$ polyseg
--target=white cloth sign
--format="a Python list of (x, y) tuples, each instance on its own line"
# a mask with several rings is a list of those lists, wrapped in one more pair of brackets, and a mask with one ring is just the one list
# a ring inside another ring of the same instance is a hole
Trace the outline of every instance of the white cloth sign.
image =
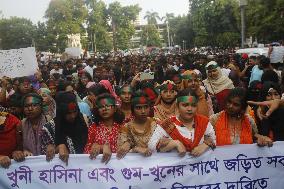
[(115, 158), (115, 153), (107, 165), (101, 163), (101, 155), (95, 160), (90, 160), (87, 155), (70, 155), (68, 167), (57, 158), (47, 163), (44, 156), (27, 158), (24, 162), (20, 163), (13, 162), (9, 169), (0, 169), (0, 189), (14, 188), (25, 189), (48, 189), (61, 188), (76, 189), (80, 188), (85, 189), (92, 188), (105, 189), (211, 189), (283, 189), (284, 183), (284, 142), (277, 142), (270, 148), (266, 147), (262, 148), (256, 146), (256, 144), (250, 145), (243, 145), (229, 146), (218, 148), (214, 151), (209, 151), (200, 157), (196, 158), (187, 155), (182, 158), (178, 157), (176, 153), (164, 153), (154, 154), (150, 157), (143, 157), (138, 154), (130, 154), (120, 161)]
[(270, 59), (271, 63), (283, 63), (284, 53), (284, 46), (275, 46), (277, 47), (273, 47), (273, 50), (271, 54)]
[(76, 57), (80, 57), (82, 50), (78, 47), (69, 47), (71, 48), (66, 48), (65, 51), (69, 56)]
[(11, 78), (27, 76), (32, 75), (37, 72), (38, 66), (36, 56), (35, 48), (33, 47), (29, 47), (27, 48), (16, 49), (6, 50), (0, 50), (0, 78), (4, 76), (10, 77)]

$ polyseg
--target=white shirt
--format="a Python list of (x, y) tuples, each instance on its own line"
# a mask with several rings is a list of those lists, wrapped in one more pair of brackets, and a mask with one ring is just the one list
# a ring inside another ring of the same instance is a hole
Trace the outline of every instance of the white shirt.
[(95, 65), (92, 67), (90, 67), (89, 65), (85, 67), (84, 70), (90, 74), (93, 79), (93, 70), (97, 67)]
[(50, 76), (51, 75), (55, 73), (63, 74), (61, 73), (63, 73), (63, 69), (59, 69), (59, 70), (52, 69), (50, 72)]
[[(165, 137), (170, 138), (170, 137), (166, 131), (159, 125), (158, 124), (155, 130), (148, 143), (148, 148), (152, 150), (151, 151), (155, 152), (156, 151), (156, 147), (159, 142), (159, 140)], [(176, 126), (176, 127), (182, 136), (186, 138), (191, 139), (193, 142), (195, 131), (195, 129), (190, 130), (186, 127)], [(214, 129), (211, 123), (209, 122), (208, 122), (206, 130), (204, 134), (205, 135), (209, 137), (216, 143), (216, 137)], [(200, 141), (199, 144), (202, 144), (204, 140), (204, 136), (203, 136)]]

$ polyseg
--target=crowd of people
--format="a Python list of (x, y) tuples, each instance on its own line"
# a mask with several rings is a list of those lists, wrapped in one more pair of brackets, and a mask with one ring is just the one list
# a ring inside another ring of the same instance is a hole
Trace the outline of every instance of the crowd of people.
[[(281, 72), (281, 67), (271, 64), (269, 58), (258, 54), (237, 54), (228, 51), (216, 52), (206, 55), (188, 51), (179, 53), (173, 54), (165, 54), (161, 53), (146, 55), (141, 54), (122, 56), (108, 55), (86, 59), (69, 59), (65, 61), (43, 61), (38, 57), (39, 71), (33, 75), (19, 78), (1, 78), (0, 104), (0, 165), (5, 168), (9, 168), (12, 158), (16, 161), (24, 161), (27, 156), (46, 155), (46, 160), (51, 161), (57, 153), (60, 159), (68, 165), (69, 154), (89, 154), (90, 158), (94, 159), (102, 153), (102, 163), (108, 163), (115, 154), (119, 160), (129, 153), (137, 153), (147, 157), (154, 153), (175, 152), (182, 157), (188, 154), (192, 156), (200, 156), (209, 149), (225, 145), (248, 144), (256, 143), (262, 147), (266, 146), (271, 147), (274, 141), (284, 141), (284, 112), (282, 96), (284, 87), (284, 76)], [(154, 78), (141, 76), (153, 74)]]

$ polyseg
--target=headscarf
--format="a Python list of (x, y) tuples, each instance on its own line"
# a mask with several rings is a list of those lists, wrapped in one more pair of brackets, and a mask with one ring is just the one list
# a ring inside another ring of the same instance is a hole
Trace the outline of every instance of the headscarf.
[[(55, 135), (56, 133), (55, 141), (56, 145), (62, 144), (66, 144), (66, 146), (68, 146), (70, 153), (83, 153), (84, 149), (84, 147), (87, 141), (88, 129), (82, 113), (80, 113), (79, 107), (76, 100), (76, 96), (73, 93), (69, 92), (61, 92), (57, 95), (56, 100), (57, 109), (55, 121), (56, 130)], [(65, 119), (66, 114), (71, 110), (77, 110), (78, 114), (74, 122), (72, 123), (68, 123)]]
[(41, 93), (42, 93), (46, 94), (49, 99), (50, 103), (48, 105), (44, 105), (43, 107), (43, 111), (45, 115), (49, 115), (52, 119), (53, 118), (56, 116), (56, 103), (54, 99), (49, 95), (51, 95), (51, 91), (47, 88), (41, 88), (38, 90), (38, 94)]
[(121, 103), (120, 99), (119, 98), (112, 87), (111, 83), (107, 80), (101, 80), (99, 83), (103, 85), (110, 93), (111, 95), (115, 97), (116, 101), (116, 102), (119, 106)]
[(209, 77), (205, 80), (203, 82), (205, 86), (209, 93), (214, 94), (216, 94), (226, 89), (233, 89), (234, 87), (233, 82), (227, 77), (223, 75), (222, 74), (221, 70), (217, 63), (218, 62), (212, 61), (206, 65), (206, 71), (208, 76), (208, 69), (210, 69), (212, 67), (216, 68), (218, 71), (218, 77), (215, 79), (209, 78)]

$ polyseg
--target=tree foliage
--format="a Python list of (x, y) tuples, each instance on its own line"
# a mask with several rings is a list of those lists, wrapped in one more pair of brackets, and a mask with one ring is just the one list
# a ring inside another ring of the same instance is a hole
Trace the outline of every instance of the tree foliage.
[(136, 5), (124, 6), (124, 7), (117, 1), (110, 4), (109, 3), (108, 13), (111, 23), (112, 32), (113, 36), (113, 46), (115, 51), (118, 49), (122, 49), (122, 50), (126, 49), (130, 47), (130, 40), (133, 35), (134, 35), (135, 31), (134, 25), (133, 23), (137, 18), (141, 9), (136, 3)]
[(87, 20), (88, 32), (88, 40), (90, 41), (89, 48), (90, 50), (90, 46), (93, 42), (96, 47), (96, 50), (102, 52), (106, 51), (110, 51), (112, 48), (112, 44), (110, 36), (108, 33), (110, 26), (109, 28), (108, 21), (108, 14), (106, 5), (103, 1), (99, 0), (100, 1), (94, 0), (86, 0), (86, 4), (88, 8), (88, 16)]
[[(50, 34), (50, 38), (53, 38), (53, 47), (55, 44), (57, 48), (61, 53), (66, 48), (67, 38), (67, 34), (75, 34), (77, 33), (84, 34), (85, 32), (82, 24), (85, 22), (88, 13), (85, 4), (85, 0), (54, 0), (49, 3), (49, 7), (46, 11), (45, 16), (47, 19), (47, 30)], [(50, 50), (55, 50), (54, 48)]]
[(11, 49), (24, 48), (32, 46), (34, 34), (35, 34), (36, 28), (30, 20), (24, 18), (12, 17), (8, 19), (2, 18), (4, 19), (0, 19), (0, 40), (1, 38), (0, 44), (0, 48), (5, 49)]
[(248, 36), (252, 36), (256, 38), (260, 41), (264, 43), (270, 42), (272, 41), (283, 40), (284, 28), (284, 0), (248, 0), (248, 5), (246, 8), (247, 18), (246, 23), (247, 21), (247, 30)]
[(145, 17), (143, 18), (148, 20), (147, 21), (148, 25), (157, 25), (158, 21), (157, 23), (157, 20), (161, 20), (161, 18), (160, 18), (158, 13), (156, 12), (147, 11)]
[(161, 40), (160, 35), (158, 31), (156, 26), (152, 24), (151, 25), (147, 25), (144, 27), (143, 28), (141, 34), (141, 38), (140, 43), (144, 46), (154, 46), (161, 47)]

